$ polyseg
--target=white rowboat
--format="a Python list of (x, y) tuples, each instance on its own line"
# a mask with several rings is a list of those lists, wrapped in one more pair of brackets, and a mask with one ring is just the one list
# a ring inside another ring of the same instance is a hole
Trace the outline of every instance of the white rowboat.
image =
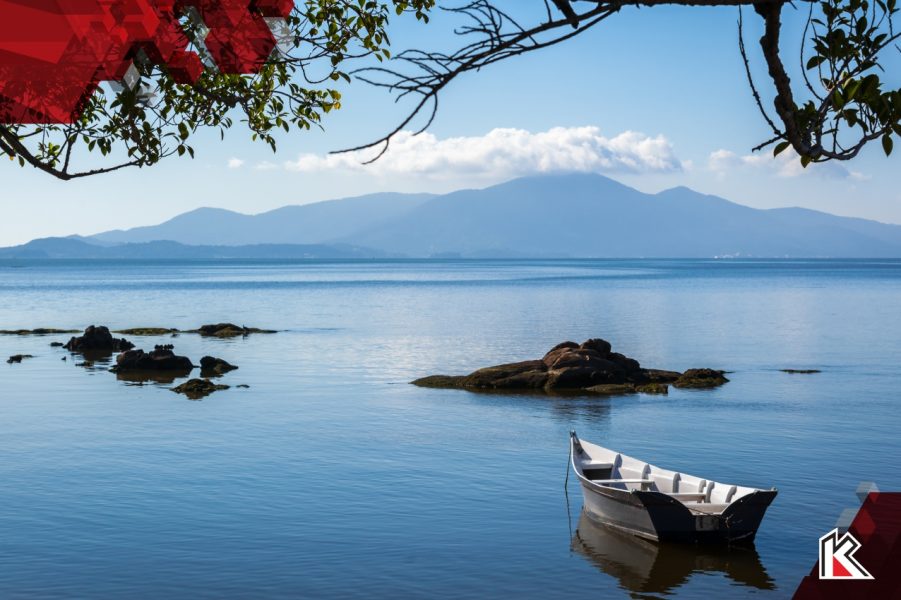
[(682, 473), (662, 469), (639, 460), (579, 439), (573, 430), (571, 434), (571, 463), (582, 487), (585, 510), (591, 518), (602, 523), (654, 541), (752, 543), (766, 510), (777, 494), (775, 489), (765, 490), (715, 482)]

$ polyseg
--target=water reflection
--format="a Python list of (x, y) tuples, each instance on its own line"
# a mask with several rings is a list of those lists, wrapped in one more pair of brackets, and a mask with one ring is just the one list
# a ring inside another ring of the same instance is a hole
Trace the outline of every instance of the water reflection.
[(132, 384), (156, 383), (159, 384), (172, 384), (177, 379), (186, 377), (190, 374), (191, 370), (172, 370), (164, 371), (135, 370), (131, 371), (116, 371), (116, 380)]
[(69, 357), (73, 360), (76, 367), (82, 367), (89, 371), (106, 371), (112, 363), (113, 352), (109, 351), (89, 350), (80, 352), (70, 352)]
[(722, 573), (737, 584), (768, 590), (775, 589), (775, 585), (762, 564), (754, 547), (709, 547), (693, 545), (659, 544), (626, 534), (596, 523), (583, 511), (580, 517), (577, 530), (572, 539), (572, 548), (605, 573), (617, 579), (621, 587), (632, 592), (664, 594), (685, 583), (696, 573)]

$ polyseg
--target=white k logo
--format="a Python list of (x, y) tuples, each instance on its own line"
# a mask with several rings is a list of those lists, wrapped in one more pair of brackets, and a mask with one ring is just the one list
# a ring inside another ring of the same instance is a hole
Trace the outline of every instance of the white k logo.
[(870, 580), (874, 577), (852, 556), (861, 546), (860, 542), (848, 532), (839, 537), (838, 529), (834, 529), (819, 539), (819, 579), (851, 580)]

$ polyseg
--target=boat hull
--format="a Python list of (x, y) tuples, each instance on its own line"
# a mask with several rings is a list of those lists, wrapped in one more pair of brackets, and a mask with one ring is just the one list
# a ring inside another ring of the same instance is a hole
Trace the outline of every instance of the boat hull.
[(691, 510), (683, 503), (663, 493), (654, 491), (623, 490), (594, 484), (583, 480), (582, 485), (585, 511), (593, 520), (631, 533), (647, 539), (664, 542), (741, 544), (753, 542), (757, 530), (768, 507), (776, 495), (776, 491), (756, 491), (733, 502), (721, 514), (707, 514)]

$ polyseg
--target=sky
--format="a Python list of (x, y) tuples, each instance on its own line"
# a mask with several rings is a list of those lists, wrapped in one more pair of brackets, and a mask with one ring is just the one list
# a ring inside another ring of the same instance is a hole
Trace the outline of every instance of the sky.
[[(216, 134), (196, 138), (197, 159), (171, 159), (153, 167), (67, 182), (4, 161), (1, 165), (3, 216), (0, 220), (0, 246), (19, 244), (38, 237), (97, 233), (105, 230), (155, 224), (197, 207), (217, 207), (253, 214), (280, 207), (382, 191), (435, 192), (484, 187), (519, 176), (570, 171), (601, 173), (648, 193), (682, 185), (756, 208), (795, 206), (901, 224), (901, 192), (898, 185), (899, 154), (886, 158), (879, 147), (867, 148), (856, 161), (803, 168), (788, 152), (774, 159), (769, 151), (752, 154), (751, 149), (769, 136), (749, 91), (737, 44), (737, 8), (662, 7), (628, 8), (573, 40), (463, 76), (445, 91), (434, 126), (418, 137), (402, 133), (384, 158), (367, 168), (360, 163), (370, 155), (332, 155), (328, 152), (374, 140), (397, 124), (403, 110), (384, 92), (357, 82), (343, 89), (342, 109), (325, 116), (323, 131), (296, 132), (280, 137), (278, 153), (250, 140), (248, 132), (236, 126), (221, 142)], [(453, 23), (440, 16), (426, 26), (409, 19), (394, 21), (390, 29), (395, 51), (407, 47), (451, 47)], [(783, 43), (785, 57), (797, 52), (803, 27), (802, 16), (787, 7)], [(746, 13), (747, 37), (755, 78), (766, 88), (766, 74), (756, 47), (760, 20)], [(502, 4), (522, 8), (524, 0), (500, 0)]]

